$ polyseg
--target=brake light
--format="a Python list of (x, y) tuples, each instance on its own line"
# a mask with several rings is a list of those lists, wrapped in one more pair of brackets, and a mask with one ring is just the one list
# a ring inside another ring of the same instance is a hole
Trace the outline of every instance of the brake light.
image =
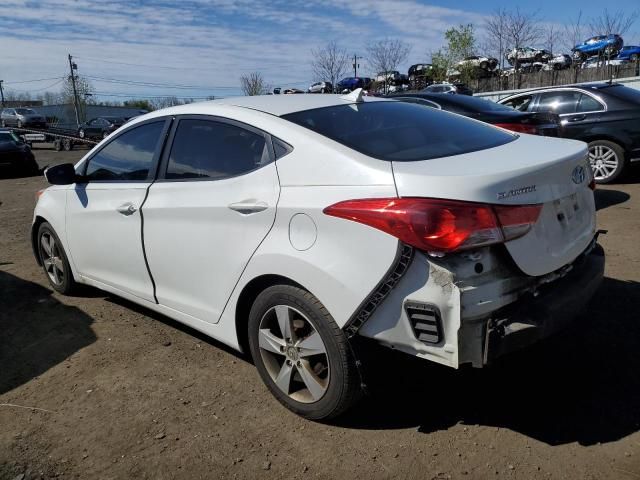
[(542, 205), (500, 206), (460, 201), (418, 198), (381, 198), (350, 200), (337, 203), (324, 209), (325, 214), (358, 222), (381, 230), (398, 238), (403, 242), (422, 250), (433, 252), (450, 252), (499, 243), (517, 238), (528, 232), (537, 221)]
[(538, 130), (536, 126), (524, 124), (516, 123), (498, 123), (493, 125), (512, 131), (520, 133), (533, 134), (538, 134)]

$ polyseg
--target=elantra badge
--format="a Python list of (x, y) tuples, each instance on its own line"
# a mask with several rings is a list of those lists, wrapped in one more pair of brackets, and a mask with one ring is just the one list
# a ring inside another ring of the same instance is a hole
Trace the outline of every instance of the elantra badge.
[(576, 184), (580, 184), (584, 182), (586, 178), (586, 174), (585, 169), (583, 166), (580, 165), (575, 167), (572, 173), (572, 181)]
[(536, 192), (536, 185), (527, 186), (518, 188), (503, 192), (498, 192), (497, 195), (498, 200), (500, 200), (529, 193)]

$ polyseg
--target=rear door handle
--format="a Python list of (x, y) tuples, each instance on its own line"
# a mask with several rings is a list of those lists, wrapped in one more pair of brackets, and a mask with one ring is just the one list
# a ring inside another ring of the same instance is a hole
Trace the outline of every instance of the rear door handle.
[(586, 119), (586, 115), (579, 115), (571, 117), (569, 119), (570, 122), (574, 122), (581, 121)]
[(237, 212), (244, 215), (247, 215), (260, 212), (266, 210), (268, 207), (268, 203), (250, 200), (234, 203), (229, 205), (228, 208)]
[(131, 215), (137, 211), (137, 207), (130, 202), (128, 202), (118, 207), (117, 208), (116, 210), (123, 215), (127, 216)]

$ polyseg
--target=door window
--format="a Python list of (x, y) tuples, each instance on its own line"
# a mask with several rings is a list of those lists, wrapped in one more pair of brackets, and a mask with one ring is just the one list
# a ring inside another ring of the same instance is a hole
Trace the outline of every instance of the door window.
[(508, 106), (509, 106), (519, 111), (524, 111), (522, 112), (529, 111), (531, 106), (533, 97), (532, 95), (523, 95), (511, 99), (501, 103)]
[(589, 95), (582, 94), (578, 105), (577, 112), (593, 112), (605, 110), (602, 104)]
[(163, 119), (162, 121), (145, 124), (127, 131), (111, 141), (95, 155), (88, 160), (85, 173), (89, 181), (142, 181), (147, 179), (153, 162), (154, 156), (165, 123)]
[(235, 125), (210, 120), (192, 119), (184, 119), (179, 122), (172, 145), (165, 177), (167, 179), (220, 179), (244, 174), (261, 167), (271, 162), (271, 158), (265, 136)]
[(540, 100), (538, 106), (538, 111), (545, 112), (550, 112), (558, 114), (567, 114), (576, 112), (578, 103), (582, 94), (576, 91), (559, 91), (555, 92), (546, 92), (540, 94)]

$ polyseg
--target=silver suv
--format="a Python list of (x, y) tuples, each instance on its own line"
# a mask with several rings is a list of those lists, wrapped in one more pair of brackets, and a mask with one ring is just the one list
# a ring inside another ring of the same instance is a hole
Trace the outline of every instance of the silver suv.
[(0, 115), (0, 122), (2, 127), (13, 126), (18, 128), (27, 127), (34, 127), (45, 128), (47, 127), (46, 118), (31, 108), (19, 107), (21, 108), (5, 108)]

